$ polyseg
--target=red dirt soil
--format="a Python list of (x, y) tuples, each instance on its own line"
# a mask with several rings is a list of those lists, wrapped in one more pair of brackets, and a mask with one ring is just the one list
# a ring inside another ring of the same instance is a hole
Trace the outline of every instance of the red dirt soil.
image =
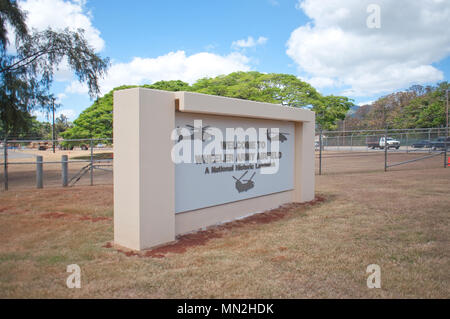
[[(266, 224), (280, 220), (286, 217), (295, 210), (302, 208), (306, 209), (307, 208), (324, 202), (326, 199), (321, 196), (317, 196), (313, 201), (302, 203), (292, 203), (280, 206), (279, 208), (257, 214), (225, 224), (217, 226), (213, 226), (209, 229), (189, 234), (178, 236), (176, 242), (174, 243), (162, 246), (146, 251), (141, 252), (116, 248), (117, 251), (124, 254), (129, 257), (134, 256), (142, 258), (148, 257), (155, 258), (164, 258), (169, 253), (181, 254), (186, 252), (188, 248), (205, 245), (209, 240), (223, 237), (223, 230), (229, 230), (233, 228), (242, 227), (251, 224)], [(114, 248), (113, 244), (110, 242), (103, 246), (105, 248)], [(280, 247), (280, 252), (286, 249), (285, 247)]]

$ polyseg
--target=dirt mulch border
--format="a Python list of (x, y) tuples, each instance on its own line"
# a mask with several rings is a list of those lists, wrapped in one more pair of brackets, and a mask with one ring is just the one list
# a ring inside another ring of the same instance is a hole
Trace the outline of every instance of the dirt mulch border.
[(243, 227), (247, 225), (266, 224), (274, 222), (285, 218), (294, 211), (301, 208), (305, 209), (322, 203), (326, 201), (326, 198), (322, 196), (317, 196), (313, 201), (302, 203), (291, 203), (283, 205), (278, 208), (261, 213), (255, 214), (245, 218), (237, 220), (224, 224), (209, 227), (208, 229), (178, 236), (175, 242), (145, 251), (138, 251), (128, 250), (114, 246), (113, 242), (109, 242), (102, 247), (107, 248), (111, 248), (129, 257), (136, 256), (142, 258), (150, 257), (153, 258), (164, 258), (168, 253), (180, 254), (185, 253), (188, 248), (205, 245), (209, 241), (216, 238), (222, 238), (224, 234), (224, 230), (229, 230), (234, 228)]

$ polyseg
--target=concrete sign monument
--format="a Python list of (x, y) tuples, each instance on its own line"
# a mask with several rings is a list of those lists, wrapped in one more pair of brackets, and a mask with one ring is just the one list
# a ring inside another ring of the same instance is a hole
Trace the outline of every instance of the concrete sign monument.
[(170, 92), (138, 88), (114, 92), (114, 241), (118, 245), (137, 250), (143, 250), (173, 241), (177, 235), (190, 232), (252, 214), (272, 209), (289, 202), (306, 202), (314, 199), (314, 135), (315, 117), (313, 112), (284, 106), (187, 92)]

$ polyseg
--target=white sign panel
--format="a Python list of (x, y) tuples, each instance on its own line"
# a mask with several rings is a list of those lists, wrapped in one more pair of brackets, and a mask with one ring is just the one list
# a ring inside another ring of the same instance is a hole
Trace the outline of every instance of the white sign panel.
[[(183, 162), (175, 165), (175, 212), (179, 213), (285, 191), (293, 190), (294, 162), (294, 124), (290, 122), (200, 115), (189, 113), (176, 113), (176, 126), (178, 130), (184, 132), (175, 142), (190, 146), (189, 163)], [(195, 154), (195, 141), (200, 145), (203, 152), (212, 148), (218, 131), (223, 135), (222, 150), (224, 154), (215, 149), (212, 156)], [(248, 137), (244, 143), (238, 143), (238, 138), (231, 140), (227, 134), (235, 130), (248, 132), (257, 132), (257, 139), (253, 142)], [(201, 120), (201, 128), (196, 125)]]

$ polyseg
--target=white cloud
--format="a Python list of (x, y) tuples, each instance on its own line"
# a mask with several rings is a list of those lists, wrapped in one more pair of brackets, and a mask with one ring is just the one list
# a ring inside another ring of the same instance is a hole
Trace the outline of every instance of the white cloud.
[[(297, 5), (313, 21), (293, 31), (287, 43), (287, 53), (297, 64), (301, 74), (319, 87), (333, 87), (344, 90), (343, 94), (358, 96), (378, 94), (407, 87), (413, 84), (421, 84), (443, 80), (443, 73), (431, 64), (441, 60), (450, 54), (450, 2), (438, 0), (424, 0), (420, 1), (400, 0), (393, 1), (387, 0), (300, 0)], [(368, 29), (366, 22), (370, 14), (367, 10), (368, 5), (376, 3), (381, 6), (381, 29)]]
[[(63, 115), (67, 117), (69, 121), (73, 121), (77, 118), (78, 114), (75, 110), (71, 109), (57, 109), (55, 113), (55, 119)], [(30, 113), (34, 116), (36, 116), (39, 121), (47, 121), (51, 122), (52, 120), (52, 112), (47, 113), (47, 112), (40, 110), (34, 110)]]
[(235, 48), (247, 48), (254, 47), (258, 45), (262, 45), (266, 43), (269, 40), (266, 38), (261, 36), (257, 39), (256, 40), (252, 37), (250, 35), (247, 39), (243, 39), (235, 41), (232, 43), (232, 47)]
[(279, 6), (279, 2), (276, 0), (268, 0), (269, 4), (273, 6)]
[(375, 101), (373, 100), (369, 100), (371, 101), (361, 102), (357, 104), (358, 106), (369, 105), (373, 104)]
[(55, 118), (57, 118), (63, 115), (68, 118), (69, 121), (74, 121), (77, 117), (78, 113), (75, 110), (71, 109), (59, 109), (55, 114)]
[(73, 81), (66, 87), (65, 92), (71, 94), (78, 94), (83, 95), (88, 93), (88, 89), (87, 85), (78, 81)]
[(58, 104), (61, 104), (63, 100), (67, 98), (67, 95), (64, 93), (60, 93), (56, 95), (56, 101), (54, 101)]
[[(101, 85), (102, 93), (105, 94), (115, 87), (122, 85), (135, 85), (147, 83), (152, 83), (162, 80), (181, 80), (190, 83), (204, 77), (212, 77), (237, 71), (250, 71), (249, 61), (251, 60), (246, 56), (236, 52), (223, 56), (207, 52), (202, 52), (188, 56), (184, 51), (178, 51), (176, 52), (171, 52), (165, 55), (154, 58), (148, 58), (136, 57), (127, 63), (113, 63), (108, 72), (106, 79), (101, 80)], [(66, 89), (66, 93), (73, 93), (86, 94), (87, 90), (86, 86), (74, 81)]]
[(310, 84), (314, 87), (318, 89), (320, 89), (326, 87), (334, 86), (336, 83), (336, 81), (331, 78), (327, 77), (311, 77), (303, 80), (307, 82)]
[(92, 21), (91, 13), (85, 10), (85, 0), (69, 0), (65, 1), (61, 0), (22, 0), (19, 2), (21, 9), (27, 12), (27, 24), (30, 29), (34, 28), (38, 30), (43, 30), (49, 27), (56, 30), (61, 30), (67, 28), (74, 30), (79, 28), (84, 29), (86, 38), (91, 46), (98, 52), (104, 48), (105, 44), (104, 40), (101, 38), (100, 31), (92, 25)]

